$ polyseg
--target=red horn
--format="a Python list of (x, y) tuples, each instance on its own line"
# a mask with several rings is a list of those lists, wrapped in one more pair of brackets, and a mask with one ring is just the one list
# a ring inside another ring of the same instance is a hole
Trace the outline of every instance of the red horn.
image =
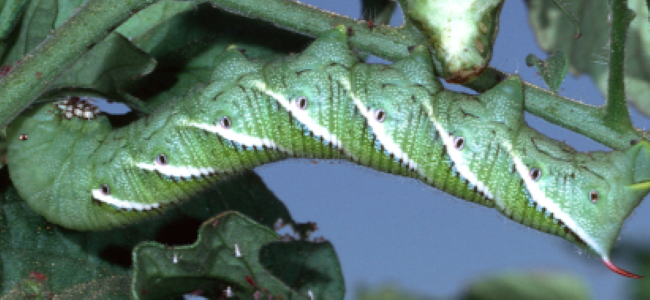
[(624, 276), (637, 279), (642, 279), (643, 277), (644, 276), (637, 275), (629, 272), (618, 267), (612, 262), (608, 259), (607, 258), (603, 258), (602, 260), (603, 262), (609, 269), (618, 274)]

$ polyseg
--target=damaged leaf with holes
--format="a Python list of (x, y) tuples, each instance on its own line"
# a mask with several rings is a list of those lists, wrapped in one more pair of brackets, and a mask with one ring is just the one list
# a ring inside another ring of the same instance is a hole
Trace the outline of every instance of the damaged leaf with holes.
[(278, 242), (280, 238), (277, 233), (235, 212), (228, 212), (205, 222), (199, 230), (198, 240), (192, 245), (171, 247), (152, 242), (145, 242), (137, 246), (134, 251), (134, 269), (132, 293), (136, 299), (157, 299), (175, 297), (201, 290), (204, 297), (236, 296), (241, 299), (272, 296), (276, 299), (309, 299), (310, 295), (317, 299), (342, 299), (345, 291), (341, 272), (337, 257), (329, 243), (298, 242), (294, 243)]
[[(131, 273), (129, 267), (131, 263), (131, 252), (136, 243), (153, 240), (170, 244), (185, 244), (194, 242), (200, 223), (211, 217), (228, 210), (239, 210), (269, 229), (279, 220), (293, 226), (294, 222), (286, 208), (266, 186), (258, 175), (252, 172), (246, 172), (197, 195), (195, 199), (171, 210), (162, 217), (137, 224), (128, 228), (97, 232), (86, 232), (72, 231), (47, 222), (43, 217), (35, 214), (17, 194), (13, 187), (4, 187), (0, 200), (0, 241), (3, 245), (0, 260), (0, 295), (12, 299), (35, 293), (51, 293), (66, 300), (75, 295), (87, 295), (90, 290), (93, 295), (103, 295), (114, 297), (127, 297), (130, 293)], [(0, 182), (8, 180), (6, 172)]]

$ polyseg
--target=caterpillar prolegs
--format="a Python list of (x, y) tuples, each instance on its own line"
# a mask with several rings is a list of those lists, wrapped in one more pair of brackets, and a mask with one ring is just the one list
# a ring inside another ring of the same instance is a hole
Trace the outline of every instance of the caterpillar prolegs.
[(306, 157), (344, 159), (385, 172), (415, 178), (458, 197), (487, 206), (524, 225), (559, 236), (599, 255), (610, 269), (627, 276), (637, 276), (618, 268), (610, 262), (609, 253), (625, 219), (648, 192), (650, 175), (643, 169), (635, 169), (637, 158), (650, 154), (650, 143), (642, 141), (625, 151), (579, 153), (529, 128), (523, 118), (522, 84), (517, 76), (511, 77), (484, 94), (476, 96), (446, 91), (435, 76), (430, 55), (424, 46), (414, 47), (410, 56), (390, 66), (362, 63), (348, 47), (345, 27), (339, 26), (323, 35), (301, 54), (268, 64), (249, 60), (233, 46), (221, 55), (210, 84), (193, 90), (181, 99), (171, 100), (151, 115), (119, 129), (113, 129), (105, 116), (79, 117), (66, 114), (69, 103), (42, 106), (22, 114), (8, 129), (9, 146), (7, 158), (11, 177), (20, 194), (34, 210), (56, 224), (79, 230), (99, 230), (132, 223), (161, 213), (167, 207), (228, 176), (259, 165), (291, 157)]

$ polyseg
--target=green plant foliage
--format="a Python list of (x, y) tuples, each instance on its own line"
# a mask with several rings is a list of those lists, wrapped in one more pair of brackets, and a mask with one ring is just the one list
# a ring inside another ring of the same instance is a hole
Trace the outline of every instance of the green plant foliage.
[(0, 202), (0, 242), (3, 246), (0, 255), (0, 295), (15, 295), (23, 290), (22, 285), (15, 284), (27, 279), (32, 280), (29, 274), (35, 272), (44, 274), (47, 278), (44, 283), (48, 290), (57, 294), (81, 294), (98, 286), (104, 288), (93, 291), (99, 295), (107, 293), (131, 293), (120, 283), (125, 280), (110, 281), (115, 276), (129, 276), (130, 251), (140, 241), (155, 240), (169, 244), (186, 244), (195, 240), (199, 224), (212, 216), (228, 210), (237, 210), (253, 218), (261, 225), (271, 229), (278, 219), (293, 226), (294, 222), (286, 208), (266, 187), (255, 173), (249, 172), (218, 185), (199, 195), (194, 199), (172, 210), (160, 218), (138, 224), (127, 229), (118, 229), (100, 232), (80, 232), (68, 230), (45, 221), (45, 219), (31, 211), (11, 187), (6, 188)]
[(55, 23), (59, 14), (59, 4), (67, 1), (54, 1), (42, 0), (40, 1), (27, 1), (29, 2), (20, 20), (14, 28), (18, 30), (13, 30), (4, 43), (5, 48), (2, 54), (2, 65), (12, 65), (23, 58), (23, 56), (32, 50), (48, 36), (55, 27)]
[(534, 66), (542, 77), (550, 90), (556, 93), (564, 79), (568, 70), (568, 59), (565, 52), (561, 50), (558, 50), (545, 61), (537, 58), (534, 54), (529, 54), (526, 58), (526, 62), (528, 66)]
[(3, 246), (0, 258), (0, 294), (5, 295), (17, 282), (20, 286), (24, 279), (29, 279), (29, 274), (36, 271), (48, 277), (45, 283), (50, 291), (55, 292), (61, 291), (70, 286), (86, 282), (95, 278), (104, 278), (117, 275), (127, 275), (128, 271), (125, 267), (102, 258), (102, 252), (110, 245), (125, 245), (120, 240), (127, 240), (133, 233), (126, 232), (119, 230), (97, 234), (84, 233), (67, 230), (48, 223), (45, 219), (31, 211), (27, 206), (16, 194), (14, 188), (8, 188), (0, 200), (0, 242)]
[(345, 288), (341, 268), (333, 245), (329, 242), (290, 241), (292, 242), (271, 242), (260, 249), (260, 263), (268, 270), (301, 295), (307, 295), (310, 290), (316, 299), (341, 299), (345, 294)]
[(97, 299), (126, 299), (130, 298), (130, 292), (131, 276), (113, 276), (106, 278), (99, 278), (93, 281), (72, 286), (56, 294), (56, 299), (76, 300)]
[[(121, 99), (120, 92), (124, 89), (126, 84), (130, 83), (136, 79), (149, 73), (155, 68), (156, 62), (148, 53), (144, 52), (131, 43), (128, 39), (118, 33), (113, 33), (87, 53), (51, 85), (51, 89), (83, 90), (98, 93), (107, 99)], [(144, 104), (131, 102), (131, 107), (138, 109), (144, 109)]]
[[(650, 248), (647, 243), (643, 242), (643, 244), (639, 243), (631, 242), (625, 244), (624, 251), (634, 264), (638, 266), (641, 272), (650, 272)], [(626, 282), (626, 295), (628, 299), (636, 299), (640, 300), (645, 299), (650, 299), (650, 278), (645, 278), (637, 281)]]
[[(577, 39), (573, 38), (574, 32), (566, 29), (572, 26), (571, 21), (563, 15), (558, 7), (550, 1), (544, 0), (527, 0), (531, 23), (535, 32), (540, 47), (549, 52), (561, 49), (567, 53), (572, 73), (576, 74), (585, 73), (592, 77), (602, 92), (606, 93), (608, 84), (609, 46), (609, 33), (611, 27), (608, 20), (609, 8), (608, 1), (573, 0), (568, 9), (576, 14), (583, 33), (581, 38)], [(650, 93), (649, 76), (647, 70), (650, 66), (650, 24), (648, 20), (648, 7), (645, 0), (629, 0), (628, 5), (637, 15), (630, 27), (625, 46), (628, 57), (625, 67), (625, 79), (627, 99), (646, 115), (650, 115), (650, 99), (646, 96)]]
[(508, 273), (481, 278), (469, 286), (466, 291), (460, 298), (466, 300), (486, 300), (509, 299), (528, 299), (532, 300), (557, 299), (577, 300), (584, 299), (591, 299), (588, 289), (584, 282), (578, 278), (572, 275), (552, 272), (544, 273), (536, 273), (517, 271)]
[(31, 278), (24, 279), (0, 299), (4, 300), (27, 299), (43, 300), (48, 299), (84, 300), (89, 299), (129, 299), (130, 291), (131, 276), (123, 275), (118, 276), (112, 276), (105, 278), (99, 278), (90, 282), (78, 284), (67, 288), (57, 293), (50, 292), (47, 288), (48, 283), (48, 279), (38, 280)]
[(576, 32), (575, 38), (579, 38), (582, 34), (577, 18), (569, 11), (568, 11), (560, 1), (561, 0), (552, 0), (556, 5), (558, 9), (559, 9), (563, 12), (567, 19), (571, 21), (575, 28), (577, 33)]
[(6, 40), (11, 32), (18, 22), (19, 19), (29, 1), (27, 0), (12, 0), (6, 1), (6, 0), (1, 3), (2, 7), (0, 9), (0, 46)]
[[(196, 6), (192, 4), (188, 8), (187, 3), (171, 1), (163, 1), (146, 9), (135, 15), (136, 19), (131, 20), (118, 29), (135, 45), (153, 56), (158, 63), (156, 70), (138, 83), (132, 93), (141, 98), (147, 98), (149, 108), (153, 109), (170, 99), (181, 96), (198, 84), (206, 84), (210, 82), (210, 77), (215, 66), (215, 59), (230, 45), (234, 44), (245, 50), (248, 57), (265, 60), (271, 60), (293, 52), (301, 51), (312, 40), (274, 27), (260, 21), (247, 19), (218, 10), (207, 4)], [(160, 22), (147, 21), (148, 30), (133, 30), (142, 19), (148, 20), (155, 16), (160, 16)]]
[(315, 244), (307, 242), (281, 243), (264, 244), (279, 240), (280, 236), (271, 230), (235, 212), (228, 212), (207, 221), (199, 229), (198, 240), (192, 246), (168, 247), (158, 243), (146, 242), (138, 245), (134, 250), (134, 269), (133, 296), (138, 299), (160, 299), (187, 294), (199, 289), (204, 291), (204, 296), (216, 297), (231, 294), (239, 299), (274, 296), (278, 299), (309, 299), (310, 294), (315, 299), (342, 299), (344, 294), (343, 280), (337, 257), (329, 243)]
[[(136, 47), (119, 33), (112, 33), (103, 41), (97, 44), (71, 67), (67, 70), (50, 85), (49, 91), (45, 93), (44, 97), (55, 96), (63, 90), (69, 94), (81, 92), (88, 94), (96, 94), (110, 99), (129, 100), (122, 92), (128, 83), (153, 71), (156, 64), (155, 60), (149, 55)], [(10, 66), (18, 62), (30, 51), (50, 34), (54, 28), (67, 19), (83, 1), (75, 0), (63, 0), (59, 1), (31, 1), (23, 18), (17, 22), (19, 30), (15, 31), (5, 44), (9, 49), (4, 53), (1, 65)], [(136, 110), (147, 111), (143, 104), (133, 101), (127, 103)], [(35, 77), (41, 77), (40, 72), (36, 72)]]

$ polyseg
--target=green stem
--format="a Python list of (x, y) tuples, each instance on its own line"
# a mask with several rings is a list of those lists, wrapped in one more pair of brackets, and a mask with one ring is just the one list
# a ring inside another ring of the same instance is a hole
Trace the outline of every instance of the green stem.
[(611, 128), (621, 131), (634, 127), (630, 119), (625, 94), (624, 74), (625, 54), (625, 42), (628, 29), (631, 22), (635, 18), (635, 13), (628, 8), (627, 0), (613, 0), (611, 4), (612, 26), (610, 32), (610, 56), (607, 101), (605, 105), (605, 123)]
[(408, 47), (418, 44), (419, 37), (404, 27), (376, 26), (370, 29), (367, 22), (353, 19), (330, 12), (324, 11), (314, 7), (287, 0), (211, 0), (214, 6), (230, 12), (251, 18), (265, 20), (274, 24), (275, 26), (316, 38), (336, 25), (342, 24), (355, 31), (349, 40), (350, 44), (356, 49), (393, 61), (408, 57)]
[[(362, 19), (368, 21), (368, 26), (373, 27), (379, 25), (385, 25), (389, 24), (392, 17), (394, 13), (396, 6), (396, 2), (389, 0), (362, 0)], [(361, 53), (359, 56), (360, 60), (365, 62), (370, 54), (365, 53)]]
[[(640, 139), (642, 133), (631, 127), (621, 130), (615, 130), (606, 122), (604, 107), (593, 106), (560, 96), (529, 83), (524, 83), (525, 109), (532, 114), (542, 118), (549, 122), (571, 130), (588, 137), (611, 148), (621, 150), (629, 148), (632, 141)], [(484, 92), (500, 82), (509, 75), (490, 67), (477, 79), (465, 85), (470, 88), (479, 92)]]
[(55, 31), (33, 51), (25, 56), (17, 66), (0, 80), (0, 94), (4, 98), (0, 102), (0, 123), (7, 124), (42, 93), (62, 73), (97, 43), (106, 37), (116, 27), (131, 16), (133, 12), (143, 8), (157, 0), (124, 1), (116, 0), (90, 0), (81, 8), (79, 12), (63, 24)]
[[(131, 12), (143, 8), (158, 0), (131, 0), (126, 5), (123, 1), (113, 0), (90, 0), (79, 12), (58, 29), (43, 43), (23, 60), (22, 64), (18, 66), (0, 82), (0, 94), (5, 97), (0, 103), (0, 119), (5, 125), (44, 90), (58, 76), (86, 52), (94, 44), (106, 37), (110, 31), (128, 18)], [(407, 21), (405, 26), (396, 28), (384, 26), (369, 28), (366, 23), (287, 0), (209, 0), (214, 6), (246, 17), (265, 20), (279, 27), (310, 36), (316, 37), (338, 24), (343, 24), (354, 30), (354, 34), (350, 39), (351, 45), (357, 49), (393, 61), (401, 59), (408, 55), (408, 47), (416, 44), (422, 39)], [(525, 93), (525, 106), (526, 110), (551, 122), (575, 131), (615, 149), (623, 149), (628, 148), (631, 140), (640, 138), (640, 134), (632, 127), (620, 130), (614, 130), (604, 122), (604, 114), (601, 108), (591, 106), (558, 96), (530, 84), (526, 84)], [(484, 91), (496, 85), (508, 75), (489, 67), (478, 79), (465, 85), (480, 92)], [(40, 79), (35, 75), (40, 71)]]
[[(133, 0), (129, 1), (111, 0), (90, 0), (73, 16), (60, 27), (32, 52), (24, 57), (21, 63), (0, 81), (0, 95), (4, 96), (0, 104), (0, 121), (4, 126), (36, 99), (53, 81), (91, 48), (137, 11), (159, 0)], [(397, 60), (408, 56), (408, 46), (416, 45), (408, 30), (385, 26), (369, 28), (366, 23), (287, 0), (211, 0), (213, 5), (227, 11), (251, 18), (267, 20), (277, 26), (310, 36), (316, 37), (338, 24), (343, 24), (353, 29), (355, 33), (350, 40), (351, 44), (361, 50), (391, 60)], [(204, 0), (198, 0), (194, 3), (207, 2)]]

